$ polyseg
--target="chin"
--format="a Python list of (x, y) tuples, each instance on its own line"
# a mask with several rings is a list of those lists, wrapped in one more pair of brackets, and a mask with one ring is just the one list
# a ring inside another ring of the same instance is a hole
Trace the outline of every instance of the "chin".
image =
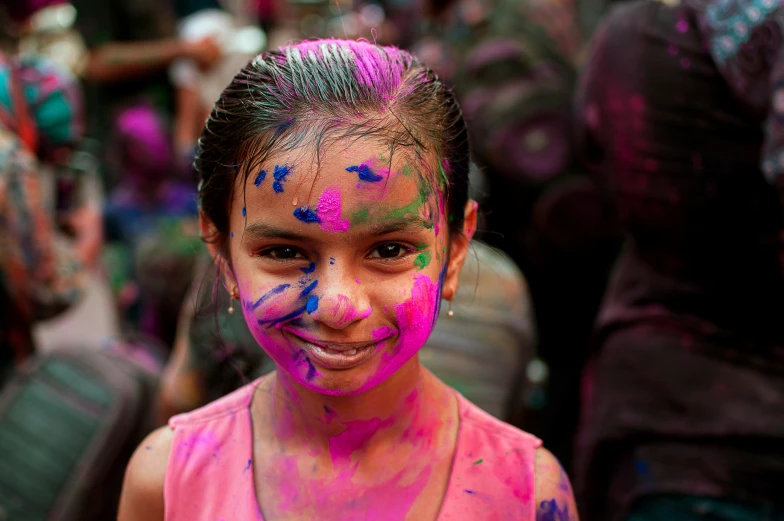
[(340, 372), (318, 369), (320, 374), (311, 379), (307, 379), (307, 374), (300, 373), (293, 375), (298, 382), (311, 391), (330, 396), (352, 396), (361, 394), (379, 385), (383, 380), (370, 377), (362, 377), (358, 375), (339, 374), (350, 372), (345, 370)]

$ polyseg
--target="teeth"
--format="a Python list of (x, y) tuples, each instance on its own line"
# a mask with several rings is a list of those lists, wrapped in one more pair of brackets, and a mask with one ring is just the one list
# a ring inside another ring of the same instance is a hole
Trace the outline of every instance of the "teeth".
[(352, 355), (356, 354), (357, 350), (358, 349), (352, 349), (350, 350), (345, 352), (346, 355)]

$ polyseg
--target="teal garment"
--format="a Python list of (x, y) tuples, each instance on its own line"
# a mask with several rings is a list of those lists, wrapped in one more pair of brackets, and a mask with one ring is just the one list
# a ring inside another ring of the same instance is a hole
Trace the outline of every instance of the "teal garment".
[(626, 521), (702, 521), (706, 520), (715, 521), (784, 521), (784, 510), (776, 506), (760, 503), (746, 502), (737, 500), (674, 494), (664, 494), (645, 497), (638, 501), (632, 508)]
[[(29, 56), (21, 59), (13, 65), (22, 89), (26, 106), (38, 132), (38, 137), (44, 147), (54, 148), (77, 143), (83, 133), (83, 101), (81, 91), (77, 81), (67, 70), (44, 58), (35, 56)], [(11, 120), (17, 120), (18, 114), (13, 113), (15, 109), (12, 99), (11, 64), (5, 63), (0, 68), (0, 109), (8, 114)]]

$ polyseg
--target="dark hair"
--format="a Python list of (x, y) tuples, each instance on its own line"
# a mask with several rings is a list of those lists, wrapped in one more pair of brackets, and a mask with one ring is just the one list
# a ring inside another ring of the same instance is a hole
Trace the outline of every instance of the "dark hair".
[(237, 176), (242, 175), (244, 180), (275, 150), (291, 150), (309, 142), (314, 142), (317, 166), (321, 149), (327, 139), (354, 139), (370, 137), (390, 145), (390, 158), (397, 149), (413, 153), (421, 165), (428, 165), (424, 157), (437, 160), (437, 172), (425, 172), (431, 176), (427, 181), (444, 191), (450, 233), (462, 230), (464, 208), (468, 195), (469, 149), (465, 120), (453, 94), (432, 71), (410, 54), (394, 47), (379, 46), (365, 41), (316, 40), (303, 42), (258, 56), (240, 72), (223, 92), (213, 108), (201, 136), (195, 166), (201, 178), (199, 193), (201, 209), (216, 227), (219, 237), (206, 239), (226, 239), (229, 226), (229, 210)]

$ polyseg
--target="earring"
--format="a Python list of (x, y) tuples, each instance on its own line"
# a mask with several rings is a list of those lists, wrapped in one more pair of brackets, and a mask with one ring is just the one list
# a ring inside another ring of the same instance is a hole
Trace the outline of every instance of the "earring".
[(234, 312), (233, 302), (237, 297), (236, 298), (234, 291), (230, 292), (230, 304), (228, 309), (228, 313), (231, 314), (235, 313)]
[(452, 308), (452, 302), (450, 299), (447, 314), (448, 317), (451, 318), (454, 316), (454, 312)]

